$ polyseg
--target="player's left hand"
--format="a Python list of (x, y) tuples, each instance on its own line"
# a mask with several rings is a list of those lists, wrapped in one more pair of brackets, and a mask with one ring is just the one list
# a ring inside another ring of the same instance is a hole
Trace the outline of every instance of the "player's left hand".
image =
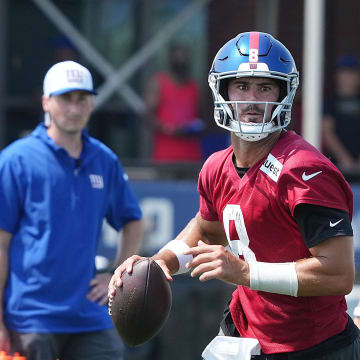
[(249, 286), (250, 282), (249, 273), (249, 267), (246, 262), (236, 257), (225, 249), (225, 247), (221, 245), (208, 245), (200, 240), (197, 246), (189, 249), (183, 254), (190, 254), (193, 256), (193, 260), (186, 264), (187, 269), (194, 268), (191, 273), (191, 277), (199, 277), (199, 281), (207, 281), (213, 279), (218, 279), (231, 284)]
[(98, 274), (91, 280), (90, 285), (91, 288), (87, 296), (88, 299), (94, 302), (98, 302), (101, 306), (107, 304), (108, 300), (108, 287), (110, 280), (112, 276), (110, 273), (101, 273), (103, 274)]

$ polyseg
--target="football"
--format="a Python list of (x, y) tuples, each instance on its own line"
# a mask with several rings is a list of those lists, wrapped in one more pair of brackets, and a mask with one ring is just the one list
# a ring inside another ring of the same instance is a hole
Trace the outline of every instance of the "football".
[(172, 298), (171, 287), (162, 269), (155, 261), (149, 258), (139, 260), (135, 263), (131, 274), (124, 272), (122, 275), (123, 284), (121, 288), (117, 288), (109, 309), (115, 327), (123, 342), (129, 346), (138, 346), (148, 341), (158, 333), (167, 320), (171, 308)]

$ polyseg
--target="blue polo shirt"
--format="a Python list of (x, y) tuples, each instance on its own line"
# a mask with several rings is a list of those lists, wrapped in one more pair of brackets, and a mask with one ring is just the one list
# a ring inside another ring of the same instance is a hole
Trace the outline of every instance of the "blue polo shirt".
[(21, 139), (11, 144), (0, 153), (0, 228), (13, 234), (9, 252), (9, 275), (4, 295), (4, 317), (6, 325), (11, 329), (21, 332), (40, 332), (63, 333), (101, 330), (112, 327), (111, 319), (107, 313), (107, 308), (87, 299), (90, 280), (95, 276), (95, 256), (104, 217), (114, 229), (120, 230), (127, 222), (141, 218), (141, 210), (116, 155), (102, 143), (83, 132), (83, 149), (80, 162), (72, 158), (48, 136), (44, 125), (40, 124), (27, 138)]

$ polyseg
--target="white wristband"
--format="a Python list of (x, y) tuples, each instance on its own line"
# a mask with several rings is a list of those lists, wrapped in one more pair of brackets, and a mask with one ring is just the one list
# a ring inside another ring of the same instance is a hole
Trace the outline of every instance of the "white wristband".
[(353, 315), (355, 317), (360, 317), (360, 306), (356, 306), (354, 310)]
[(190, 248), (185, 242), (178, 240), (172, 240), (159, 250), (159, 252), (163, 251), (164, 250), (169, 250), (173, 252), (176, 256), (178, 260), (179, 264), (179, 268), (177, 272), (173, 275), (176, 275), (184, 273), (190, 270), (185, 267), (185, 266), (187, 262), (191, 261), (194, 257), (191, 255), (185, 255), (184, 252)]
[(288, 263), (270, 263), (251, 261), (253, 262), (249, 262), (250, 274), (250, 288), (254, 290), (264, 291), (274, 293), (295, 296), (297, 296), (298, 290), (298, 280), (294, 262)]

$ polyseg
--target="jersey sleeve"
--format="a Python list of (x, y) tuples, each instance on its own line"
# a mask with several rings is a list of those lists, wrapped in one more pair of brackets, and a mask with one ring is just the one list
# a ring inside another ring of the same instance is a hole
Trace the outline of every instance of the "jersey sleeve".
[(0, 155), (0, 177), (1, 181), (0, 192), (0, 228), (10, 233), (15, 234), (21, 214), (26, 190), (24, 183), (26, 176), (24, 168), (20, 157), (8, 155), (3, 151)]
[(296, 207), (294, 215), (306, 245), (309, 248), (317, 245), (323, 241), (333, 237), (342, 236), (353, 236), (353, 231), (350, 219), (348, 213), (342, 210), (307, 204), (301, 204)]
[(214, 203), (212, 187), (214, 183), (214, 178), (211, 176), (210, 171), (209, 162), (207, 161), (200, 172), (198, 182), (198, 190), (200, 197), (200, 214), (203, 219), (209, 221), (217, 221), (219, 220), (217, 212)]
[(278, 190), (280, 199), (289, 209), (293, 216), (297, 205), (302, 204), (309, 204), (342, 210), (348, 213), (351, 220), (353, 211), (353, 194), (349, 185), (343, 177), (339, 170), (331, 162), (318, 161), (310, 158), (307, 162), (305, 158), (301, 163), (290, 166), (280, 177)]
[(118, 231), (128, 222), (141, 219), (142, 213), (135, 194), (119, 161), (116, 161), (113, 174), (111, 180), (110, 188), (111, 194), (107, 213), (106, 214), (106, 219), (112, 227)]

